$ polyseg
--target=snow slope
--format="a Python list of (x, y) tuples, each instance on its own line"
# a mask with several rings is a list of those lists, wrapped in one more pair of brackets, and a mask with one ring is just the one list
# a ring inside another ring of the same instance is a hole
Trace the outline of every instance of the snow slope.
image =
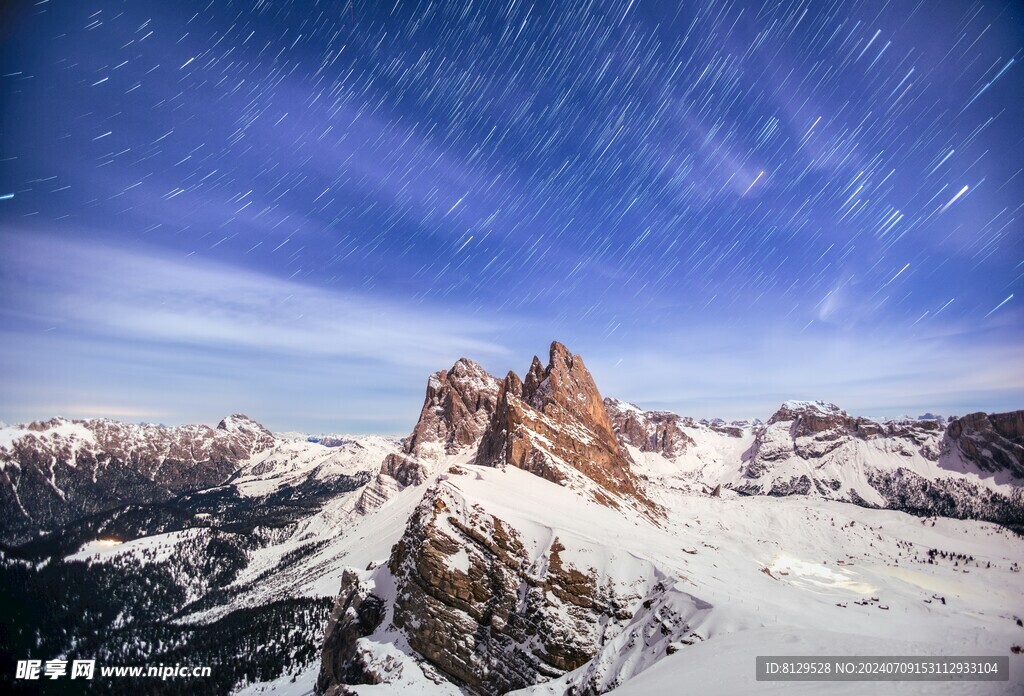
[[(556, 564), (590, 578), (618, 615), (594, 613), (592, 625), (575, 610), (552, 599), (546, 626), (576, 634), (591, 659), (571, 670), (554, 670), (549, 681), (519, 690), (518, 694), (617, 693), (890, 693), (897, 694), (1024, 693), (1022, 658), (1011, 655), (1011, 683), (755, 683), (754, 656), (776, 654), (1006, 655), (1024, 640), (1024, 577), (1020, 572), (1024, 539), (989, 522), (912, 516), (892, 508), (877, 479), (879, 473), (929, 482), (950, 481), (1009, 496), (1020, 495), (1020, 484), (1002, 472), (983, 470), (942, 445), (939, 429), (874, 423), (895, 433), (880, 437), (805, 433), (792, 420), (778, 419), (767, 424), (703, 422), (658, 413), (660, 427), (671, 420), (675, 444), (657, 449), (626, 443), (644, 494), (657, 506), (657, 514), (625, 504), (616, 509), (595, 502), (589, 481), (570, 476), (562, 486), (520, 469), (472, 465), (474, 447), (459, 447), (454, 455), (434, 446), (413, 461), (426, 481), (380, 489), (371, 508), (358, 505), (368, 486), (349, 488), (335, 484), (382, 477), (381, 463), (402, 450), (402, 442), (380, 437), (332, 437), (329, 446), (290, 434), (259, 445), (222, 484), (199, 494), (237, 491), (226, 505), (261, 505), (272, 496), (292, 495), (300, 505), (307, 490), (322, 492), (315, 505), (285, 523), (252, 528), (243, 565), (216, 601), (193, 608), (180, 622), (212, 622), (234, 611), (295, 597), (336, 597), (347, 570), (384, 601), (388, 611), (378, 629), (357, 641), (356, 650), (384, 683), (349, 687), (354, 694), (462, 694), (436, 665), (410, 646), (411, 623), (400, 629), (394, 622), (405, 579), (391, 565), (397, 543), (409, 539), (416, 513), (443, 504), (436, 529), (454, 539), (481, 520), (497, 520), (521, 548), (523, 585), (545, 593)], [(188, 520), (194, 527), (116, 544), (94, 538), (63, 560), (106, 563), (129, 557), (144, 563), (160, 562), (207, 536), (206, 519)], [(47, 447), (71, 452), (70, 462), (111, 436), (114, 427), (55, 421), (30, 433)], [(242, 687), (244, 694), (307, 694), (317, 679), (318, 664), (276, 681)], [(450, 578), (469, 578), (482, 557), (467, 544), (444, 559)], [(210, 440), (263, 437), (244, 421), (225, 419), (225, 434), (213, 432)], [(123, 428), (122, 449), (135, 452), (151, 427)], [(0, 431), (0, 446), (9, 449), (30, 431), (9, 426)], [(812, 482), (805, 495), (780, 495), (777, 488), (805, 478)], [(810, 402), (788, 404), (785, 408), (812, 410), (822, 419), (841, 417)], [(534, 636), (515, 646), (524, 651), (537, 650)], [(646, 412), (625, 405), (622, 410), (640, 419)]]
[[(753, 681), (756, 654), (1007, 654), (1024, 636), (1015, 619), (1024, 616), (1024, 577), (1013, 566), (1024, 554), (1024, 540), (991, 523), (947, 519), (925, 520), (892, 510), (874, 510), (817, 498), (741, 497), (728, 492), (720, 498), (665, 487), (655, 497), (668, 513), (659, 524), (633, 512), (596, 505), (571, 490), (512, 467), (503, 470), (465, 465), (460, 473), (442, 474), (435, 490), (451, 508), (481, 508), (514, 529), (537, 569), (541, 568), (555, 534), (565, 547), (562, 559), (615, 585), (621, 598), (632, 597), (633, 618), (619, 626), (610, 623), (597, 656), (580, 669), (520, 693), (563, 694), (571, 686), (605, 690), (620, 686), (622, 693), (676, 693), (684, 687), (707, 693), (776, 693), (793, 685)], [(388, 626), (389, 617), (374, 635), (361, 640), (362, 649), (381, 658), (403, 648), (402, 633)], [(390, 688), (432, 693), (429, 672), (405, 667)], [(388, 601), (394, 601), (390, 574), (375, 564), (375, 569), (359, 568), (363, 580)], [(864, 684), (814, 684), (797, 686), (797, 693), (863, 693)], [(929, 564), (929, 549), (972, 557), (968, 563), (943, 559)], [(357, 693), (393, 693), (380, 685), (351, 687)], [(920, 684), (894, 686), (892, 693), (924, 693)], [(999, 693), (1004, 685), (978, 685), (974, 693)], [(1014, 684), (1024, 684), (1019, 664), (1015, 663)], [(884, 693), (887, 685), (872, 684), (872, 692)]]
[(229, 480), (242, 495), (253, 497), (268, 495), (284, 486), (295, 485), (307, 480), (326, 481), (339, 475), (353, 475), (362, 471), (373, 471), (385, 457), (400, 450), (400, 444), (397, 439), (375, 436), (359, 436), (355, 437), (339, 437), (330, 441), (341, 443), (333, 446), (296, 438), (278, 440), (273, 448), (257, 453), (248, 459)]

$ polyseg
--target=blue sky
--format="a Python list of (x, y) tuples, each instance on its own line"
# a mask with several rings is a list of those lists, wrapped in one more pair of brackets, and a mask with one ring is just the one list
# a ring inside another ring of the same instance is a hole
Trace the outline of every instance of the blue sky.
[(766, 417), (786, 398), (824, 399), (866, 415), (1024, 408), (1024, 286), (1024, 77), (1024, 20), (1016, 3), (679, 3), (508, 4), (265, 2), (51, 2), (5, 9), (0, 52), (0, 419), (17, 422), (61, 414), (169, 422), (215, 421), (229, 412), (243, 411), (279, 430), (407, 433), (419, 408), (427, 374), (465, 354), (497, 374), (523, 369), (556, 338), (584, 356), (604, 394), (700, 417)]

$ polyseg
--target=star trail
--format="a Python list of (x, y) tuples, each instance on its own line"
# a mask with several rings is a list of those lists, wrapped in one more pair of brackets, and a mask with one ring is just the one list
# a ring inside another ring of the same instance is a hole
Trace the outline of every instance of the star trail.
[(697, 416), (766, 417), (782, 398), (825, 398), (867, 415), (1020, 408), (1024, 399), (1024, 226), (1024, 12), (1014, 2), (529, 2), (39, 1), (3, 9), (0, 79), (0, 241), (3, 419), (31, 419), (55, 415), (123, 415), (180, 422), (245, 408), (274, 427), (404, 431), (414, 415), (424, 376), (466, 353), (501, 374), (558, 338), (588, 359), (606, 394)]

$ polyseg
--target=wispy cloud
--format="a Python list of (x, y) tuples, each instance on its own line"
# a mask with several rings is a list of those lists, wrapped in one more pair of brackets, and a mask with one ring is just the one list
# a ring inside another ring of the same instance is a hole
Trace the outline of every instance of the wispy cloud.
[[(408, 428), (419, 400), (414, 396), (396, 410), (394, 394), (421, 392), (426, 375), (465, 355), (484, 360), (503, 360), (508, 350), (493, 339), (499, 334), (496, 324), (444, 307), (311, 287), (295, 281), (195, 258), (174, 258), (155, 251), (93, 246), (56, 237), (4, 234), (0, 240), (7, 261), (0, 284), (5, 300), (0, 316), (7, 395), (20, 410), (33, 403), (71, 415), (90, 415), (74, 404), (124, 398), (123, 410), (173, 419), (205, 397), (207, 405), (199, 410), (211, 419), (251, 403), (287, 427), (341, 426), (338, 420), (368, 421), (366, 428), (400, 432)], [(302, 406), (322, 402), (329, 393), (346, 401), (318, 414)], [(273, 403), (288, 392), (288, 403)]]
[(317, 287), (221, 263), (146, 249), (113, 248), (55, 236), (1, 233), (0, 313), (0, 419), (15, 421), (66, 415), (214, 422), (228, 413), (242, 410), (278, 429), (337, 430), (406, 434), (416, 420), (426, 376), (463, 356), (475, 358), (494, 374), (524, 370), (532, 353), (544, 354), (549, 340), (560, 339), (585, 358), (604, 394), (700, 417), (767, 417), (786, 398), (826, 399), (858, 414), (890, 416), (928, 411), (1007, 410), (1024, 406), (1024, 366), (1019, 359), (1019, 316), (993, 314), (984, 331), (946, 319), (909, 324), (880, 315), (860, 316), (867, 290), (847, 281), (837, 282), (814, 310), (813, 321), (801, 330), (807, 317), (784, 319), (779, 309), (757, 312), (736, 307), (728, 313), (691, 312), (685, 331), (658, 323), (611, 336), (579, 330), (541, 313), (534, 317), (474, 314), (458, 298), (441, 305)]
[[(7, 239), (3, 247), (19, 262), (7, 272), (8, 301), (21, 320), (50, 325), (55, 329), (128, 340), (231, 349), (253, 349), (297, 356), (326, 356), (357, 360), (433, 366), (457, 353), (467, 352), (485, 357), (503, 354), (505, 349), (484, 337), (494, 334), (493, 324), (435, 306), (402, 304), (375, 296), (322, 289), (228, 265), (192, 258), (169, 258), (158, 254), (91, 246), (44, 237)], [(381, 352), (382, 346), (395, 347), (392, 354)]]

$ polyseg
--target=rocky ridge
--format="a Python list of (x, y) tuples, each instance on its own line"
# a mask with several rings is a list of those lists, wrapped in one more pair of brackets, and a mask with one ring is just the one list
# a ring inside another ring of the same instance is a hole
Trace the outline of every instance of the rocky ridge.
[(226, 480), (246, 458), (274, 446), (275, 438), (267, 429), (245, 416), (236, 414), (222, 420), (215, 429), (201, 424), (172, 427), (147, 424), (133, 425), (104, 419), (82, 420), (53, 419), (7, 430), (6, 441), (0, 444), (0, 524), (5, 542), (20, 542), (39, 530), (51, 528), (97, 512), (131, 502), (163, 501), (180, 492), (218, 485)]
[(861, 417), (853, 417), (834, 405), (820, 402), (786, 402), (762, 428), (754, 429), (752, 446), (743, 456), (742, 476), (725, 481), (725, 485), (743, 494), (788, 495), (814, 495), (870, 507), (890, 507), (915, 514), (984, 519), (1012, 526), (1024, 526), (1024, 499), (1022, 495), (1021, 442), (1018, 429), (1023, 412), (987, 415), (977, 414), (951, 420), (946, 428), (937, 419), (906, 419), (880, 422)]
[(604, 404), (612, 423), (614, 431), (621, 442), (637, 447), (641, 452), (655, 452), (669, 458), (681, 456), (688, 448), (696, 444), (692, 437), (685, 432), (684, 426), (694, 427), (693, 419), (683, 417), (671, 412), (663, 411), (645, 411), (633, 405), (610, 398), (604, 398)]
[(561, 676), (588, 663), (607, 639), (621, 632), (662, 574), (650, 564), (639, 565), (628, 578), (614, 577), (574, 560), (594, 551), (572, 535), (538, 539), (520, 527), (516, 519), (502, 516), (462, 493), (459, 478), (472, 475), (457, 466), (426, 491), (385, 565), (346, 575), (327, 632), (318, 689), (329, 696), (346, 693), (346, 684), (398, 684), (406, 676), (398, 664), (384, 665), (369, 644), (402, 644), (421, 660), (421, 668), (474, 694), (501, 694)]
[(601, 504), (616, 506), (624, 502), (651, 505), (640, 489), (631, 467), (632, 461), (618, 439), (594, 380), (580, 357), (571, 353), (560, 343), (552, 342), (546, 368), (535, 355), (524, 381), (511, 371), (503, 381), (494, 414), (481, 439), (474, 463), (489, 466), (515, 466), (557, 483), (582, 487)]
[(395, 493), (408, 486), (423, 484), (433, 472), (441, 457), (474, 451), (495, 410), (499, 392), (499, 381), (470, 359), (461, 358), (448, 370), (441, 370), (430, 376), (419, 418), (412, 433), (404, 441), (402, 451), (388, 456), (382, 464), (376, 476), (357, 501), (357, 510), (363, 515), (376, 509)]
[(1024, 410), (999, 414), (972, 413), (950, 421), (946, 429), (946, 436), (956, 446), (966, 459), (978, 466), (982, 470), (994, 473), (1005, 472), (1016, 479), (1024, 479)]

